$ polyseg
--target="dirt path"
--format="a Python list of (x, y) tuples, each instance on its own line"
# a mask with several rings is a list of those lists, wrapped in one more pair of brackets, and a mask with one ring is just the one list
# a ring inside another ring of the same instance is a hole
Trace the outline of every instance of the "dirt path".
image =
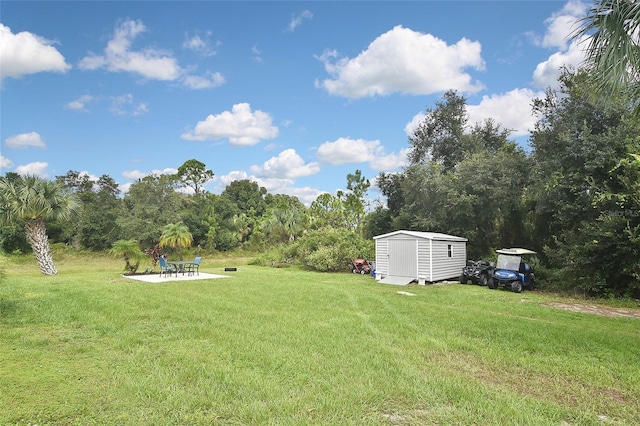
[(640, 319), (640, 309), (628, 308), (617, 308), (592, 305), (587, 305), (570, 303), (554, 302), (545, 302), (543, 305), (576, 312), (582, 312), (611, 317), (628, 317)]

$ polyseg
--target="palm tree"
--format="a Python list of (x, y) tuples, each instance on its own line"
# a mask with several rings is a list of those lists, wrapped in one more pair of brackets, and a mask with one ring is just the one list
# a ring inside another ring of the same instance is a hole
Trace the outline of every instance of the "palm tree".
[(180, 260), (183, 260), (182, 249), (191, 246), (193, 241), (193, 237), (187, 226), (180, 222), (175, 224), (170, 223), (164, 226), (159, 242), (161, 247), (166, 247), (177, 248)]
[(22, 177), (17, 177), (13, 179), (0, 178), (0, 223), (11, 223), (17, 221), (24, 221), (26, 237), (38, 262), (41, 272), (46, 275), (56, 275), (57, 271), (52, 258), (46, 228), (46, 220), (69, 220), (79, 207), (79, 201), (75, 195), (67, 191), (62, 182), (48, 181), (33, 175), (29, 175)]
[(579, 21), (581, 25), (572, 36), (574, 40), (587, 43), (585, 66), (595, 78), (598, 84), (598, 95), (605, 95), (614, 90), (622, 90), (630, 94), (632, 101), (638, 106), (635, 113), (640, 113), (640, 50), (638, 34), (640, 30), (640, 2), (633, 0), (598, 0), (586, 17)]
[(116, 256), (122, 256), (126, 262), (125, 269), (128, 272), (135, 274), (142, 260), (146, 259), (147, 255), (141, 250), (138, 242), (134, 238), (129, 240), (119, 240), (113, 243), (109, 253)]

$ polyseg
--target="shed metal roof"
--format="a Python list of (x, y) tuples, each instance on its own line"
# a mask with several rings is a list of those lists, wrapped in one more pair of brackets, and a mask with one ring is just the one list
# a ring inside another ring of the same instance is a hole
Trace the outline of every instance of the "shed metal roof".
[(382, 238), (389, 237), (401, 234), (417, 238), (433, 240), (440, 241), (455, 241), (464, 242), (468, 241), (468, 239), (461, 237), (440, 233), (416, 231), (399, 230), (393, 232), (372, 237), (374, 240)]

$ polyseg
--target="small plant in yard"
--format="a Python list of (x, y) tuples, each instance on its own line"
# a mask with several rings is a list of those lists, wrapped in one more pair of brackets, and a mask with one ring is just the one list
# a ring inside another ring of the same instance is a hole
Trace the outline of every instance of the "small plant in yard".
[(126, 262), (125, 267), (125, 272), (135, 274), (140, 266), (140, 262), (146, 259), (147, 255), (141, 250), (138, 242), (134, 238), (129, 240), (119, 240), (113, 243), (110, 253), (115, 256), (122, 256)]
[(160, 244), (157, 244), (153, 247), (151, 247), (144, 250), (144, 253), (151, 259), (152, 263), (153, 269), (155, 269), (160, 257), (163, 253)]
[(164, 226), (162, 234), (160, 238), (160, 247), (169, 247), (177, 249), (180, 260), (183, 260), (183, 248), (187, 248), (190, 247), (193, 241), (193, 237), (187, 226), (182, 223), (171, 224), (171, 223)]

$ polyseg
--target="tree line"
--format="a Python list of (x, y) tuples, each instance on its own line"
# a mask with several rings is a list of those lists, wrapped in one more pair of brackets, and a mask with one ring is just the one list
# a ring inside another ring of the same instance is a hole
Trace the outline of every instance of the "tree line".
[[(45, 218), (49, 240), (95, 251), (110, 250), (118, 241), (135, 239), (143, 249), (157, 246), (164, 228), (178, 224), (188, 230), (193, 247), (202, 250), (230, 251), (241, 248), (263, 253), (258, 258), (262, 264), (295, 261), (318, 270), (347, 270), (349, 257), (374, 257), (371, 237), (400, 229), (443, 232), (468, 238), (469, 258), (492, 258), (495, 249), (506, 247), (526, 247), (538, 251), (537, 267), (543, 283), (551, 287), (577, 291), (590, 295), (640, 297), (640, 126), (633, 92), (611, 87), (605, 98), (593, 96), (601, 90), (601, 80), (583, 70), (564, 70), (557, 89), (548, 89), (543, 97), (534, 100), (531, 111), (538, 118), (526, 149), (510, 139), (511, 132), (492, 119), (469, 124), (465, 98), (454, 91), (446, 91), (409, 138), (409, 164), (399, 173), (379, 173), (376, 183), (383, 195), (372, 209), (366, 209), (370, 181), (358, 170), (347, 176), (347, 190), (322, 194), (307, 207), (295, 197), (271, 193), (251, 180), (233, 181), (219, 195), (205, 192), (203, 186), (214, 174), (196, 159), (186, 161), (175, 175), (150, 175), (132, 184), (128, 192), (121, 197), (115, 180), (105, 175), (95, 181), (73, 170), (49, 183), (11, 173), (0, 179), (0, 217), (2, 224), (0, 247), (6, 252), (33, 250), (41, 265), (48, 255), (43, 239)], [(189, 195), (179, 188), (190, 188)], [(70, 212), (77, 215), (69, 222)]]
[[(135, 239), (143, 249), (156, 246), (166, 225), (181, 224), (190, 232), (194, 249), (228, 251), (241, 248), (262, 253), (262, 257), (274, 260), (296, 259), (318, 270), (348, 269), (348, 256), (373, 256), (371, 237), (400, 229), (443, 232), (468, 238), (469, 258), (490, 258), (498, 248), (519, 246), (538, 251), (538, 269), (548, 283), (594, 295), (640, 296), (640, 128), (628, 95), (622, 92), (601, 103), (592, 97), (595, 83), (585, 71), (563, 72), (558, 90), (548, 89), (544, 97), (534, 100), (532, 108), (538, 120), (531, 134), (529, 150), (510, 140), (510, 131), (493, 120), (469, 124), (465, 97), (449, 90), (435, 106), (426, 110), (425, 118), (409, 138), (409, 164), (399, 173), (380, 173), (376, 180), (383, 196), (372, 209), (366, 209), (370, 181), (358, 170), (347, 176), (346, 190), (321, 195), (307, 207), (292, 195), (272, 194), (251, 180), (232, 181), (219, 195), (205, 192), (202, 185), (214, 175), (198, 160), (188, 160), (175, 175), (150, 175), (136, 181), (122, 197), (114, 179), (104, 175), (96, 181), (73, 170), (51, 182), (73, 194), (78, 203), (74, 221), (63, 215), (48, 223), (48, 238), (80, 248), (99, 251), (111, 249), (116, 241)], [(5, 252), (37, 250), (38, 243), (28, 236), (34, 211), (24, 215), (6, 215), (10, 184), (21, 181), (36, 182), (8, 172), (1, 182), (3, 222), (0, 246)], [(190, 188), (189, 195), (179, 188)]]

